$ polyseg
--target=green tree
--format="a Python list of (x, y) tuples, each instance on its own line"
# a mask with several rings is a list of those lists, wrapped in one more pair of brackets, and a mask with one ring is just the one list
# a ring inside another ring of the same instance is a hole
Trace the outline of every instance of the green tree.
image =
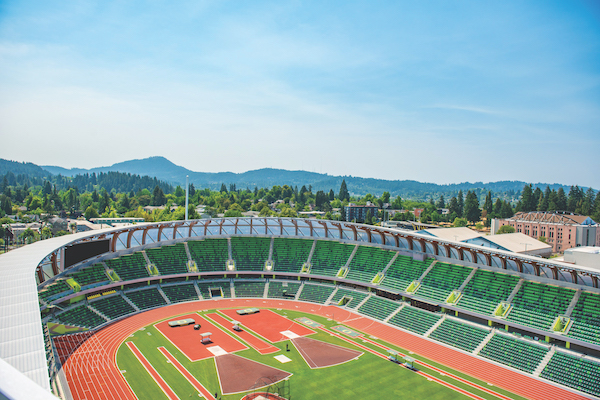
[(584, 191), (577, 185), (571, 186), (568, 197), (567, 202), (566, 210), (572, 212), (576, 212), (578, 207), (583, 200), (584, 196)]
[(488, 191), (488, 192), (485, 199), (483, 208), (486, 212), (487, 217), (488, 216), (492, 214), (493, 210), (492, 195), (491, 191)]
[(459, 213), (459, 205), (456, 197), (454, 196), (452, 196), (449, 202), (448, 207), (450, 213), (455, 213), (458, 217)]
[(498, 234), (513, 233), (515, 232), (515, 228), (513, 226), (509, 225), (504, 225), (500, 227), (496, 233)]
[(265, 205), (260, 211), (259, 214), (259, 216), (264, 217), (269, 217), (271, 215), (271, 211), (269, 207)]
[(533, 205), (537, 199), (533, 199), (533, 194), (532, 185), (530, 184), (524, 186), (522, 193), (521, 198), (519, 209), (521, 211), (527, 212), (532, 211), (536, 209), (537, 204)]
[(464, 206), (464, 199), (462, 190), (459, 190), (459, 192), (457, 198), (457, 214), (460, 218), (461, 217), (463, 216)]
[(456, 217), (453, 222), (453, 226), (456, 227), (466, 227), (468, 223), (467, 219), (465, 218)]
[(443, 194), (442, 194), (438, 200), (436, 204), (436, 207), (439, 208), (445, 208), (445, 202)]
[(345, 180), (344, 178), (341, 184), (339, 192), (338, 197), (340, 201), (349, 200), (350, 197), (349, 194)]
[(383, 203), (390, 203), (390, 198), (391, 196), (389, 192), (385, 191), (386, 192), (383, 192), (381, 199)]
[(563, 211), (567, 210), (567, 199), (563, 188), (562, 187), (558, 189), (555, 202), (557, 207), (556, 210)]
[(540, 241), (544, 243), (547, 243), (547, 238), (543, 236), (541, 236), (537, 239)]
[(242, 217), (242, 212), (236, 209), (230, 209), (226, 211), (224, 215), (226, 217)]
[(479, 208), (479, 202), (477, 196), (474, 191), (468, 191), (467, 194), (465, 203), (464, 208), (464, 212), (463, 214), (466, 219), (471, 222), (475, 222), (479, 221), (481, 215), (481, 211)]
[(50, 227), (46, 226), (44, 226), (41, 231), (41, 235), (42, 239), (46, 239), (52, 237), (52, 230)]
[(21, 239), (27, 243), (30, 243), (36, 240), (37, 240), (38, 236), (39, 236), (37, 232), (34, 231), (28, 227), (20, 236)]
[(373, 219), (371, 211), (369, 210), (366, 215), (364, 222), (364, 224), (372, 225), (373, 221)]
[(99, 214), (97, 210), (91, 205), (86, 209), (84, 215), (87, 220), (89, 220), (92, 218), (98, 218), (99, 216)]
[(581, 200), (581, 204), (576, 211), (583, 215), (589, 216), (592, 214), (595, 196), (595, 191), (591, 188), (590, 188), (585, 192), (585, 197)]
[(392, 203), (392, 208), (396, 210), (400, 210), (403, 208), (402, 199), (400, 196), (397, 196)]
[(513, 216), (514, 214), (514, 212), (509, 202), (505, 201), (503, 201), (500, 215), (502, 219), (503, 218), (509, 218)]
[(167, 200), (165, 195), (162, 189), (157, 185), (156, 185), (153, 191), (152, 198), (152, 205), (155, 206), (160, 206), (165, 205)]

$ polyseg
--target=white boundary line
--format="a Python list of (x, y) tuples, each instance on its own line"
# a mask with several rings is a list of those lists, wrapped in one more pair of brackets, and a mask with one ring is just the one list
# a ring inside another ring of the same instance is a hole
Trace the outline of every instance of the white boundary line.
[(247, 390), (236, 392), (227, 393), (225, 394), (222, 389), (221, 385), (221, 381), (218, 368), (216, 364), (216, 358), (218, 357), (214, 357), (215, 361), (215, 366), (217, 370), (217, 374), (219, 375), (219, 382), (221, 390), (222, 395), (229, 395), (248, 392), (250, 390), (263, 388), (271, 385), (272, 384), (280, 382), (293, 376), (293, 373), (277, 368), (251, 359), (234, 354), (229, 353), (229, 355), (241, 358), (252, 362), (258, 364), (274, 369), (290, 374), (284, 378), (280, 379), (280, 380), (264, 386), (256, 388), (251, 388)]
[[(301, 325), (297, 322), (293, 320), (290, 320), (277, 313), (276, 313), (269, 308), (264, 308), (263, 310), (276, 315), (276, 316), (285, 320), (292, 321), (292, 325), (289, 326), (287, 330), (288, 330), (295, 325), (297, 325), (305, 329), (309, 329), (312, 333), (304, 335), (300, 335), (303, 337), (313, 335), (317, 333), (317, 332), (310, 329), (303, 325)], [(267, 342), (274, 343), (272, 344), (277, 343), (289, 340), (289, 338), (286, 338), (280, 339), (276, 341), (272, 341), (265, 338), (264, 338)], [(229, 320), (231, 317), (225, 314), (225, 315)], [(256, 335), (262, 338), (264, 337), (258, 334)], [(231, 309), (226, 309), (229, 310), (233, 310), (236, 308), (229, 308)], [(254, 333), (257, 333), (253, 331), (255, 330), (250, 330)], [(243, 326), (247, 328), (246, 324)], [(221, 312), (221, 310), (217, 311)], [(282, 329), (285, 330), (287, 329)]]
[[(184, 370), (195, 379), (198, 384), (208, 393), (210, 394), (210, 391), (186, 368), (177, 360), (175, 356), (168, 351), (164, 346), (162, 346), (157, 348), (170, 363), (190, 384), (195, 387), (194, 383), (181, 373), (180, 367)], [(178, 365), (173, 364), (169, 359), (165, 353), (165, 352), (172, 357), (177, 361)], [(203, 393), (198, 392), (201, 394)]]
[(137, 354), (135, 354), (133, 350), (131, 350), (132, 345), (140, 354), (140, 355), (148, 364), (158, 376), (162, 379), (164, 383), (173, 393), (178, 400), (179, 398), (175, 392), (166, 381), (158, 372), (146, 358), (136, 345), (133, 342), (129, 341), (125, 343), (129, 347), (133, 354), (140, 363), (159, 387), (165, 394), (167, 398), (171, 398), (162, 386), (154, 377), (147, 367), (142, 363)]
[[(186, 356), (187, 359), (191, 362), (195, 362), (207, 359), (215, 356), (213, 355), (203, 358), (193, 360), (189, 358), (189, 356), (170, 339), (155, 325), (166, 322), (166, 320), (164, 320), (152, 325), (156, 330), (161, 333), (161, 335), (179, 351)], [(182, 314), (184, 315), (190, 315), (195, 314), (209, 324), (210, 324), (216, 328), (220, 331), (226, 334), (234, 339), (244, 347), (243, 349), (237, 350), (235, 352), (250, 349), (246, 345), (233, 337), (226, 332), (221, 329), (214, 323), (209, 319), (201, 315), (197, 312), (193, 313)]]
[(289, 339), (292, 343), (309, 367), (311, 369), (321, 369), (335, 366), (343, 364), (357, 359), (365, 353), (359, 351), (350, 349), (346, 347), (326, 342), (320, 340), (307, 337), (301, 337), (296, 339), (301, 339), (303, 338), (305, 339), (314, 340), (323, 343), (328, 346), (336, 347), (343, 350), (350, 352), (358, 352), (359, 354), (355, 357), (351, 359), (337, 363), (323, 366), (318, 366), (312, 367), (306, 359), (307, 356), (310, 360), (309, 354), (304, 355), (304, 351), (300, 349), (300, 347), (296, 344), (295, 339)]
[[(231, 336), (237, 340), (242, 341), (255, 351), (262, 355), (272, 354), (277, 352), (281, 350), (261, 337), (254, 336), (253, 334), (254, 332), (246, 328), (244, 331), (258, 339), (262, 340), (266, 344), (272, 347), (277, 348), (277, 350), (270, 353), (261, 353), (259, 349), (253, 346), (243, 338), (232, 335), (228, 330), (224, 332)], [(222, 325), (208, 316), (209, 315), (205, 313), (204, 318), (209, 320), (211, 322), (224, 330), (226, 328)], [(222, 317), (222, 318), (226, 319), (225, 317), (217, 312), (215, 312), (210, 314), (215, 314)], [(242, 349), (238, 351), (243, 351)], [(236, 353), (237, 351), (232, 353)]]

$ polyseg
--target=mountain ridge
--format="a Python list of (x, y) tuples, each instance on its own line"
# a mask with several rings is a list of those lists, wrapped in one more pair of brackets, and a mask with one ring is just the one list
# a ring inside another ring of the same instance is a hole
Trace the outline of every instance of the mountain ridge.
[[(300, 170), (290, 170), (271, 168), (256, 169), (240, 173), (228, 172), (196, 172), (175, 164), (163, 156), (153, 156), (148, 158), (128, 160), (108, 166), (86, 169), (76, 168), (68, 169), (57, 166), (40, 166), (45, 170), (55, 175), (60, 174), (67, 176), (71, 176), (79, 174), (115, 171), (155, 177), (173, 185), (185, 186), (185, 176), (189, 174), (189, 181), (197, 188), (204, 188), (219, 189), (223, 183), (227, 185), (234, 184), (239, 188), (270, 187), (275, 185), (306, 186), (312, 185), (313, 190), (337, 190), (345, 178), (350, 193), (357, 195), (364, 195), (368, 193), (379, 195), (385, 191), (390, 192), (392, 196), (401, 195), (405, 197), (424, 198), (433, 193), (451, 194), (459, 191), (474, 190), (487, 191), (518, 194), (528, 182), (519, 181), (475, 182), (466, 182), (447, 184), (440, 184), (421, 182), (414, 180), (390, 180), (349, 176), (337, 176)], [(536, 183), (532, 185), (543, 189), (547, 186), (553, 189), (561, 188), (568, 190), (569, 186), (558, 184)]]

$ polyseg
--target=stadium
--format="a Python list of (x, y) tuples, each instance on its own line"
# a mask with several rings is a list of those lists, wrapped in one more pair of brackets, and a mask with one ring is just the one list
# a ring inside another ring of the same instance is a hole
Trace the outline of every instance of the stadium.
[(600, 394), (600, 270), (441, 239), (419, 233), (337, 221), (288, 218), (223, 218), (142, 224), (74, 234), (37, 242), (1, 255), (0, 390), (6, 398), (55, 398), (51, 393), (64, 399), (182, 398), (187, 397), (308, 399), (340, 397), (381, 398), (401, 397), (416, 398), (597, 398)]

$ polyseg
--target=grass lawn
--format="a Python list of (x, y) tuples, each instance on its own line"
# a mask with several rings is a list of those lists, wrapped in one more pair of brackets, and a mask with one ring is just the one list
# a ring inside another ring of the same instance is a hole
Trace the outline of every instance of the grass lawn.
[[(429, 399), (454, 399), (467, 397), (440, 384), (430, 381), (415, 373), (322, 331), (318, 330), (316, 334), (309, 337), (364, 352), (360, 358), (337, 366), (311, 370), (293, 345), (288, 340), (274, 344), (281, 352), (261, 356), (254, 348), (240, 351), (237, 355), (292, 373), (290, 380), (290, 393), (293, 400), (316, 399), (380, 399), (384, 398)], [(180, 398), (198, 398), (197, 392), (192, 386), (165, 358), (156, 348), (163, 346), (212, 393), (220, 392), (215, 364), (213, 358), (191, 362), (158, 331), (151, 325), (137, 331), (126, 340), (134, 342), (148, 360)], [(117, 364), (137, 396), (144, 399), (158, 399), (166, 397), (162, 391), (126, 346), (122, 344), (117, 353)], [(292, 319), (305, 316), (328, 327), (339, 324), (319, 316), (286, 310), (272, 310)], [(481, 397), (492, 399), (498, 398), (424, 368), (419, 368), (425, 372), (451, 383)], [(283, 364), (272, 357), (283, 353), (293, 361)], [(356, 342), (382, 353), (385, 351), (371, 344), (363, 343), (359, 337)], [(240, 399), (241, 394), (220, 397), (227, 400)], [(494, 388), (493, 389), (517, 399), (513, 394)], [(430, 364), (447, 369), (428, 360), (423, 360)], [(288, 343), (290, 351), (285, 352)], [(465, 377), (453, 371), (448, 372)], [(200, 314), (215, 312), (210, 310)]]

